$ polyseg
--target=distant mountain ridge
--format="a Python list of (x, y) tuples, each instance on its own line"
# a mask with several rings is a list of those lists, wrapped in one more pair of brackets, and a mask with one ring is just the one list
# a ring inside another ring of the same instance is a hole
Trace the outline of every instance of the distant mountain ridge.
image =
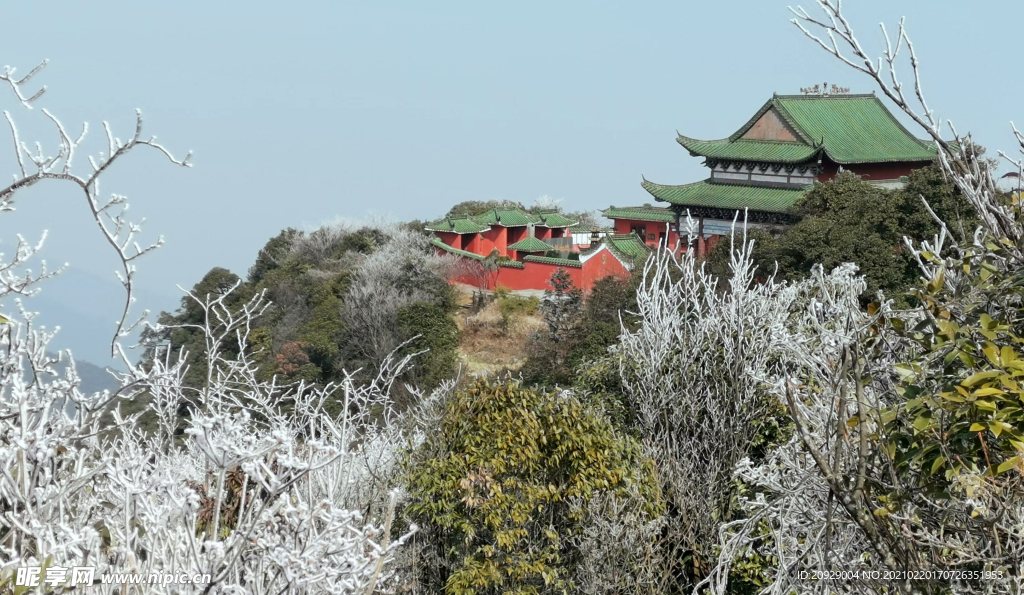
[[(55, 277), (40, 284), (40, 293), (22, 300), (27, 311), (39, 312), (34, 326), (44, 326), (50, 329), (60, 325), (60, 331), (50, 345), (51, 349), (70, 349), (76, 361), (101, 362), (116, 369), (123, 369), (123, 364), (110, 356), (110, 341), (116, 329), (116, 321), (123, 312), (125, 292), (115, 281), (75, 268), (70, 268)], [(180, 298), (171, 293), (166, 295), (139, 287), (136, 292), (139, 304), (132, 309), (133, 317), (148, 309), (155, 312), (176, 307)], [(12, 297), (0, 302), (0, 312), (14, 313), (16, 309)], [(137, 332), (121, 341), (125, 347), (131, 346), (138, 336)]]
[[(112, 392), (120, 388), (120, 383), (110, 374), (111, 368), (104, 368), (89, 362), (75, 358), (76, 369), (81, 382), (79, 389), (82, 393), (89, 394), (108, 390)], [(68, 363), (66, 358), (54, 368), (62, 375), (67, 368)], [(48, 352), (47, 356), (57, 358), (57, 353)]]

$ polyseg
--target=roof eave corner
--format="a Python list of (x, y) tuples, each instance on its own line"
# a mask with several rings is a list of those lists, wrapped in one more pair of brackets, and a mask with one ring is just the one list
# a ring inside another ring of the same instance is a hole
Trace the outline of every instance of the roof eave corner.
[(650, 194), (655, 200), (655, 201), (664, 203), (668, 204), (672, 204), (665, 200), (660, 198), (653, 193), (647, 186), (649, 184), (655, 184), (647, 180), (643, 177), (642, 188)]
[(689, 152), (690, 156), (695, 157), (706, 157), (706, 155), (696, 152), (688, 146), (687, 142), (702, 142), (698, 139), (694, 139), (681, 134), (678, 130), (676, 130), (677, 136), (676, 142)]

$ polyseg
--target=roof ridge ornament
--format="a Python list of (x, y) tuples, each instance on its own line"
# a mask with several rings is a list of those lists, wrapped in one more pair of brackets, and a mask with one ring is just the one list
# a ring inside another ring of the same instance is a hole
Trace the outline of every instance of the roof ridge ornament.
[(833, 83), (830, 88), (828, 84), (829, 83), (825, 82), (820, 85), (816, 84), (812, 87), (799, 88), (804, 95), (817, 95), (821, 96), (842, 95), (849, 94), (850, 90), (850, 87), (840, 87)]

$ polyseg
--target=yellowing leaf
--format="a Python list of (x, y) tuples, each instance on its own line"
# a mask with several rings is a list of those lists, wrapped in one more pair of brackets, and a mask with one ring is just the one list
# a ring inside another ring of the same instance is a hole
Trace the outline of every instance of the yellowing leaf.
[(1000, 389), (993, 387), (986, 387), (977, 390), (972, 393), (974, 397), (982, 397), (996, 395), (1001, 395), (1006, 393)]
[(944, 392), (939, 394), (939, 396), (947, 400), (960, 403), (964, 402), (964, 399), (960, 397), (949, 392)]
[[(1001, 372), (997, 370), (988, 370), (990, 371), (979, 372), (972, 375), (965, 379), (961, 383), (963, 386), (970, 387), (983, 380), (994, 378), (1000, 376)], [(986, 355), (988, 355), (988, 351), (986, 351)]]
[[(990, 343), (988, 343), (982, 350), (985, 355), (990, 362), (994, 365), (999, 365), (998, 350), (996, 346)], [(988, 337), (991, 341), (994, 337)]]
[(1021, 463), (1021, 456), (1016, 456), (1007, 460), (1000, 464), (997, 468), (997, 473), (1002, 473), (1017, 466)]
[(978, 423), (973, 423), (970, 428), (969, 431), (974, 432), (978, 432), (986, 430), (986, 426), (982, 424)]

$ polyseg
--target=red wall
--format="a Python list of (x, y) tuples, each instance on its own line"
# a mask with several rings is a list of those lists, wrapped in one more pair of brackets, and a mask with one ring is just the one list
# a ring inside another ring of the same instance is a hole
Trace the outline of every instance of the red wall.
[[(903, 176), (908, 176), (912, 171), (927, 166), (930, 162), (895, 162), (891, 163), (853, 164), (842, 166), (844, 170), (851, 171), (861, 176), (865, 181), (888, 180), (895, 180)], [(838, 165), (826, 159), (822, 162), (823, 172), (815, 180), (822, 182), (832, 179), (838, 172)]]
[(626, 219), (614, 219), (614, 232), (617, 234), (627, 234), (631, 232), (633, 226), (638, 225), (645, 225), (649, 222), (643, 222)]
[[(507, 246), (526, 238), (528, 233), (527, 227), (521, 226), (508, 228), (495, 225), (488, 230), (478, 234), (458, 234), (451, 232), (434, 232), (444, 243), (450, 246), (485, 256), (489, 255), (493, 250), (497, 250), (500, 256), (517, 257), (508, 250)], [(565, 229), (561, 228), (550, 228), (538, 226), (535, 229), (535, 237), (541, 240), (563, 237)], [(623, 233), (629, 233), (628, 229)]]
[(480, 234), (463, 234), (462, 239), (463, 245), (462, 249), (468, 251), (478, 254), (481, 254), (481, 247)]
[[(604, 250), (583, 263), (582, 267), (562, 267), (552, 264), (532, 262), (524, 262), (524, 268), (500, 267), (496, 276), (496, 282), (489, 279), (487, 289), (493, 290), (497, 284), (512, 290), (542, 290), (550, 288), (548, 282), (555, 271), (559, 268), (564, 268), (569, 274), (574, 284), (586, 292), (590, 291), (597, 280), (609, 276), (627, 277), (629, 273), (622, 264), (608, 250)], [(475, 287), (479, 280), (470, 274), (455, 280)]]
[[(548, 283), (553, 273), (560, 267), (555, 265), (526, 262), (523, 269), (501, 267), (497, 276), (497, 284), (513, 290), (534, 289), (542, 290), (551, 288)], [(569, 274), (575, 286), (583, 288), (582, 269), (573, 267), (563, 267)]]
[[(645, 235), (642, 239), (646, 245), (653, 248), (657, 247), (660, 240), (661, 234), (666, 232), (667, 224), (663, 222), (657, 222), (623, 219), (614, 219), (614, 230), (616, 234), (628, 234), (632, 232), (633, 227), (641, 226), (645, 228)], [(669, 248), (674, 248), (679, 238), (677, 231), (667, 231), (667, 243)], [(646, 235), (654, 233), (656, 240), (648, 240)]]
[(492, 226), (489, 230), (481, 233), (481, 250), (480, 254), (489, 255), (492, 250), (497, 250), (500, 256), (507, 255), (507, 237), (506, 228), (499, 226)]
[(506, 228), (507, 230), (508, 244), (513, 244), (527, 237), (527, 226), (518, 226)]
[(436, 236), (442, 240), (446, 244), (453, 247), (461, 249), (460, 235), (455, 233), (449, 232), (434, 232)]
[(608, 250), (602, 250), (584, 263), (582, 269), (582, 287), (589, 291), (597, 280), (608, 276), (627, 277), (629, 273), (618, 259), (613, 256)]

